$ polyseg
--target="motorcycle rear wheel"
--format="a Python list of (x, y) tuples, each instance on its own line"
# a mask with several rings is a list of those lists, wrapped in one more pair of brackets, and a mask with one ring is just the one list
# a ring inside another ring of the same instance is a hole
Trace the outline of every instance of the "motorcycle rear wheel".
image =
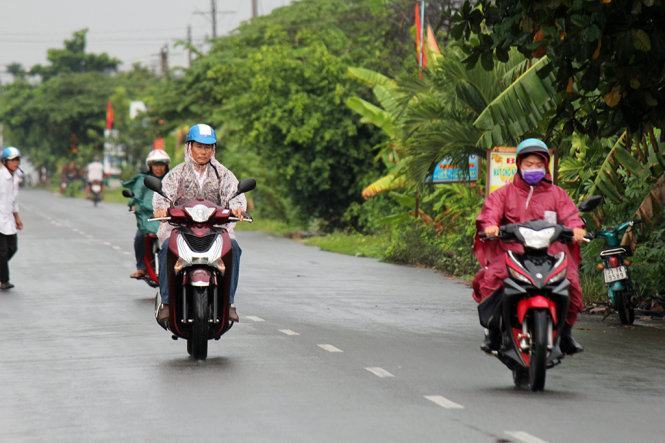
[(549, 316), (547, 311), (543, 310), (533, 310), (531, 337), (531, 347), (529, 363), (529, 387), (531, 391), (542, 391), (545, 385), (547, 357), (548, 329)]
[(618, 292), (614, 294), (615, 308), (618, 312), (620, 320), (623, 325), (633, 325), (635, 318), (634, 306), (632, 302), (631, 295), (631, 291), (623, 290), (625, 291)]
[(192, 290), (192, 297), (193, 317), (191, 338), (188, 342), (188, 352), (191, 340), (191, 351), (190, 355), (197, 360), (205, 360), (207, 357), (209, 318), (210, 313), (206, 287), (194, 287)]

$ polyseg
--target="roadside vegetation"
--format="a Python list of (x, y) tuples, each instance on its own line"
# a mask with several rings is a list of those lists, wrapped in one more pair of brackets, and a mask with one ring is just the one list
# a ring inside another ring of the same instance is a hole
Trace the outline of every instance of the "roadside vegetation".
[[(257, 221), (239, 229), (259, 229), (295, 237), (326, 250), (408, 264), (428, 266), (465, 279), (477, 270), (471, 250), (475, 228), (474, 221), (485, 196), (484, 158), (493, 146), (515, 146), (523, 137), (540, 137), (558, 151), (558, 183), (578, 202), (593, 194), (604, 195), (603, 206), (587, 218), (591, 227), (613, 225), (638, 217), (646, 223), (624, 241), (637, 247), (632, 269), (644, 300), (662, 299), (665, 270), (665, 133), (665, 29), (658, 26), (665, 18), (665, 5), (652, 1), (542, 2), (514, 1), (428, 1), (427, 18), (439, 47), (427, 43), (427, 66), (419, 69), (414, 50), (413, 0), (302, 0), (244, 24), (232, 34), (215, 40), (208, 51), (200, 52), (190, 67), (159, 76), (138, 65), (119, 73), (117, 59), (85, 52), (85, 31), (76, 32), (63, 48), (49, 52), (49, 64), (27, 70), (14, 65), (14, 82), (0, 87), (0, 119), (6, 127), (5, 140), (25, 148), (34, 162), (55, 171), (72, 158), (82, 166), (102, 148), (105, 104), (110, 98), (116, 110), (116, 126), (127, 149), (126, 176), (135, 173), (155, 136), (165, 137), (167, 149), (177, 159), (182, 158), (182, 132), (190, 123), (204, 121), (215, 126), (221, 138), (217, 157), (241, 177), (256, 176), (259, 186), (251, 196), (251, 211)], [(480, 158), (478, 182), (436, 185), (425, 179), (444, 157), (464, 169), (470, 154)], [(587, 301), (605, 299), (602, 275), (595, 267), (599, 243), (585, 247), (582, 280)], [(149, 111), (131, 121), (126, 111), (130, 100), (144, 100)]]

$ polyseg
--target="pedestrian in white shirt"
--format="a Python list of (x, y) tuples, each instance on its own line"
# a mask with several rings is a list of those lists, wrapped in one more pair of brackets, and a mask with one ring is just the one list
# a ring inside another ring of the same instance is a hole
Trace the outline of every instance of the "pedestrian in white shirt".
[(21, 153), (16, 147), (8, 147), (3, 149), (0, 155), (0, 159), (3, 165), (0, 169), (0, 290), (6, 290), (15, 286), (9, 282), (9, 272), (8, 263), (17, 250), (17, 230), (23, 229), (23, 224), (19, 214), (18, 200), (19, 180), (19, 175), (15, 172), (19, 169)]

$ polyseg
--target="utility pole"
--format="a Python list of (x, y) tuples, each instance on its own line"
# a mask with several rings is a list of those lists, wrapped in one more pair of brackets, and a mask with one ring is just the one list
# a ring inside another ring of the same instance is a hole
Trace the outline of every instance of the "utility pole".
[(214, 40), (217, 36), (217, 4), (216, 6), (217, 1), (215, 0), (211, 0), (211, 8), (212, 30), (212, 37)]
[(166, 43), (160, 50), (160, 61), (162, 76), (167, 77), (168, 77), (169, 73), (168, 62), (168, 46)]
[(191, 25), (188, 25), (187, 30), (187, 39), (188, 59), (188, 66), (191, 67), (192, 61), (192, 29)]
[(252, 0), (252, 18), (256, 18), (258, 15), (258, 0)]

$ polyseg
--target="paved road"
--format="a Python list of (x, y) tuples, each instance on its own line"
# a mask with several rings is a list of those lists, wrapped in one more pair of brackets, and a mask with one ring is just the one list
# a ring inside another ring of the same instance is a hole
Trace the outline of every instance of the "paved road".
[(646, 327), (622, 328), (615, 321), (582, 320), (578, 336), (588, 350), (548, 373), (547, 392), (535, 394), (513, 389), (510, 373), (496, 360), (478, 351), (481, 334), (468, 288), (435, 272), (323, 252), (291, 241), (256, 233), (241, 232), (239, 239), (244, 250), (238, 301), (242, 321), (218, 342), (211, 342), (207, 362), (190, 361), (183, 341), (173, 341), (152, 319), (152, 290), (142, 283), (130, 280), (133, 219), (121, 205), (103, 204), (95, 209), (89, 201), (65, 199), (37, 190), (22, 194), (25, 225), (11, 269), (16, 288), (0, 295), (0, 441), (155, 441), (169, 438), (176, 441), (225, 440), (269, 442), (410, 441), (528, 442), (663, 441), (665, 403), (665, 331)]

